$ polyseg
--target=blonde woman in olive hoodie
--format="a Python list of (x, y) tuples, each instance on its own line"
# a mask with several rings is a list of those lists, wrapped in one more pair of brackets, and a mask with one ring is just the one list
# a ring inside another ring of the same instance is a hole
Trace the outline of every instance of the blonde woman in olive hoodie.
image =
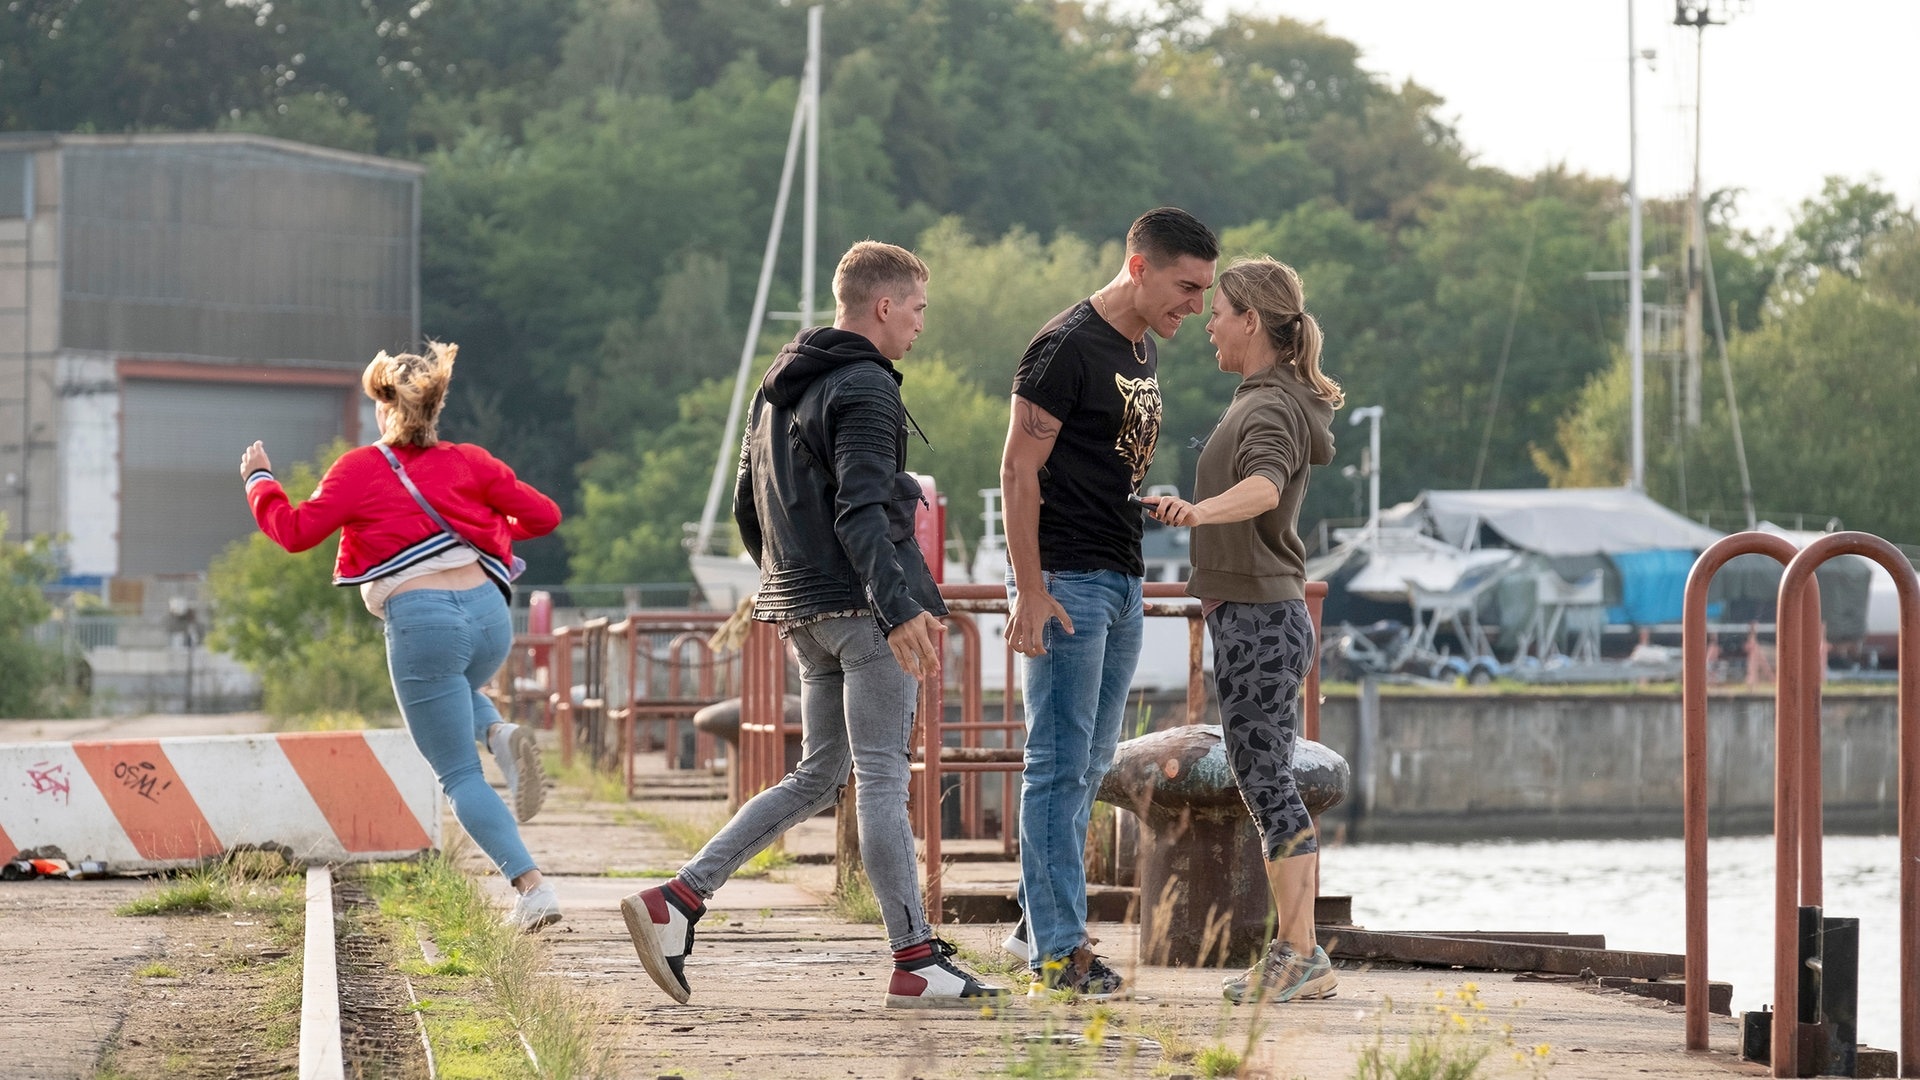
[(1296, 530), (1299, 510), (1308, 486), (1310, 467), (1333, 460), (1332, 414), (1344, 402), (1340, 386), (1320, 371), (1321, 331), (1305, 307), (1299, 274), (1283, 263), (1263, 257), (1238, 261), (1220, 274), (1207, 327), (1221, 370), (1238, 374), (1242, 382), (1198, 459), (1193, 502), (1167, 497), (1151, 500), (1154, 517), (1168, 524), (1192, 527), (1190, 593), (1202, 599), (1215, 653), (1215, 676), (1227, 758), (1261, 837), (1278, 918), (1276, 937), (1258, 964), (1223, 986), (1227, 999), (1281, 1001), (1334, 996), (1337, 978), (1313, 931), (1313, 826), (1293, 779), (1292, 757), (1299, 726), (1299, 691), (1315, 655), (1314, 631), (1304, 602), (1304, 548)]

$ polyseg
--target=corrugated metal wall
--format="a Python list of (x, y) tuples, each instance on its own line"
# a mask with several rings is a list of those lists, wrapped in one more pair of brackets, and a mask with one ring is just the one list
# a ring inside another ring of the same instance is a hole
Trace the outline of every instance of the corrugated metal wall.
[[(239, 464), (242, 451), (253, 439), (262, 439), (281, 475), (342, 435), (348, 389), (293, 386), (269, 386), (131, 379), (124, 382), (120, 526), (121, 574), (133, 576), (200, 572), (231, 542), (256, 531), (242, 488)], [(297, 501), (312, 493), (289, 491)]]
[(413, 176), (258, 146), (136, 143), (121, 146), (67, 145), (63, 151), (63, 346), (129, 355), (365, 363), (377, 350), (409, 347), (413, 329), (414, 249)]

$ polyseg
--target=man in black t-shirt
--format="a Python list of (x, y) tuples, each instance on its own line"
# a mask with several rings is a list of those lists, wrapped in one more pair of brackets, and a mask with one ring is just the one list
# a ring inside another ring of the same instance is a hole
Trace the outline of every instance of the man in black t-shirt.
[(1008, 945), (1027, 951), (1036, 994), (1059, 988), (1091, 1001), (1125, 995), (1123, 980), (1092, 953), (1086, 933), (1085, 838), (1093, 798), (1112, 761), (1142, 638), (1142, 511), (1130, 502), (1151, 462), (1162, 416), (1153, 333), (1169, 340), (1186, 316), (1200, 313), (1218, 258), (1218, 241), (1206, 226), (1182, 210), (1161, 207), (1136, 219), (1127, 236), (1125, 265), (1110, 283), (1049, 321), (1029, 345), (1014, 379), (1011, 420), (1001, 471), (1010, 572), (1007, 640), (1021, 654), (1028, 730), (1020, 810), (1022, 929)]

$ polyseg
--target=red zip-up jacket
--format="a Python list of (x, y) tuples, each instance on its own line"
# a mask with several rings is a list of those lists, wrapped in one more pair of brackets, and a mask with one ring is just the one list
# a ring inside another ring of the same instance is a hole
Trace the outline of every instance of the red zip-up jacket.
[[(310, 498), (295, 506), (270, 472), (260, 469), (246, 478), (246, 492), (253, 515), (264, 533), (292, 553), (313, 548), (337, 530), (343, 530), (333, 582), (346, 587), (386, 576), (458, 545), (417, 504), (376, 445), (350, 449), (334, 463)], [(562, 515), (554, 501), (517, 477), (507, 465), (476, 445), (442, 442), (433, 447), (397, 446), (392, 448), (421, 493), (450, 526), (482, 552), (482, 568), (505, 587), (513, 540), (543, 536), (558, 526)]]

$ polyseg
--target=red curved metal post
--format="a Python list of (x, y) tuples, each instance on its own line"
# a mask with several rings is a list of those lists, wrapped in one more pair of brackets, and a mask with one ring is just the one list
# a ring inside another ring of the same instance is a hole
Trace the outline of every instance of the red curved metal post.
[[(1899, 911), (1900, 1075), (1920, 1078), (1920, 583), (1910, 562), (1891, 543), (1866, 533), (1846, 532), (1827, 535), (1813, 542), (1790, 562), (1779, 589), (1783, 607), (1808, 585), (1817, 566), (1839, 555), (1860, 555), (1879, 563), (1895, 581), (1899, 605), (1898, 674), (1898, 824), (1901, 867)], [(1797, 1062), (1797, 1026), (1777, 1019), (1796, 1015), (1797, 910), (1792, 901), (1796, 876), (1790, 854), (1784, 854), (1776, 870), (1775, 1021), (1771, 1046), (1774, 1076), (1792, 1075), (1791, 1065)], [(1789, 693), (1804, 701), (1808, 669), (1819, 663), (1818, 638), (1800, 651), (1791, 689), (1784, 666), (1776, 703), (1789, 700)], [(1793, 768), (1776, 770), (1776, 829), (1781, 822), (1779, 804), (1789, 802), (1787, 788), (1797, 783)], [(1818, 622), (1802, 623), (1801, 635), (1818, 635)], [(1777, 850), (1791, 852), (1776, 837)]]
[(1686, 939), (1685, 964), (1686, 1048), (1701, 1051), (1708, 1048), (1707, 901), (1707, 687), (1706, 672), (1708, 591), (1713, 575), (1729, 560), (1744, 554), (1766, 554), (1784, 565), (1795, 557), (1795, 547), (1781, 536), (1745, 531), (1721, 539), (1702, 552), (1690, 572), (1685, 589), (1683, 616), (1683, 821), (1685, 875), (1684, 894)]

